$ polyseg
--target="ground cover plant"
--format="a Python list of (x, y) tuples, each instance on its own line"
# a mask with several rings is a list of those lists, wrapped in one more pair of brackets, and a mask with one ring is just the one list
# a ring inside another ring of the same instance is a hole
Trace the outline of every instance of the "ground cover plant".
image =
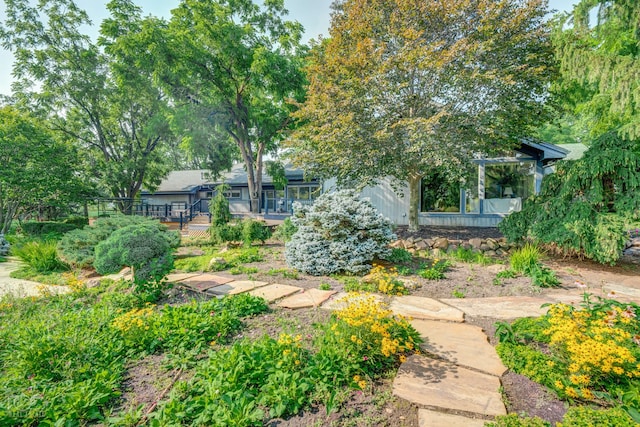
[(5, 297), (0, 304), (0, 425), (77, 425), (105, 421), (112, 407), (117, 403), (126, 362), (152, 352), (176, 353), (194, 357), (199, 350), (211, 345), (211, 341), (226, 342), (241, 328), (241, 318), (265, 311), (267, 307), (262, 299), (246, 295), (183, 305), (177, 307), (167, 306), (159, 308), (150, 305), (138, 306), (139, 300), (126, 290), (130, 284), (122, 283), (89, 290), (83, 289), (73, 294), (37, 299), (13, 299)]
[(329, 402), (336, 389), (347, 387), (363, 390), (367, 388), (370, 381), (398, 365), (407, 355), (417, 351), (420, 340), (419, 336), (406, 320), (396, 317), (372, 296), (364, 294), (352, 294), (345, 299), (343, 308), (336, 311), (327, 324), (318, 325), (315, 337), (282, 333), (277, 340), (266, 336), (256, 341), (243, 340), (223, 349), (209, 351), (208, 359), (198, 366), (193, 380), (179, 383), (169, 398), (151, 418), (157, 425), (176, 424), (187, 424), (221, 426), (238, 425), (262, 425), (266, 417), (277, 417), (294, 414), (314, 401)]
[(249, 247), (228, 249), (209, 246), (202, 249), (206, 252), (202, 255), (183, 258), (175, 260), (174, 265), (177, 270), (189, 272), (200, 271), (219, 271), (236, 268), (240, 269), (242, 265), (255, 262), (260, 262), (264, 260), (264, 253), (257, 247)]
[(640, 324), (635, 316), (640, 306), (607, 299), (592, 300), (586, 293), (582, 307), (578, 308), (563, 304), (551, 305), (547, 314), (536, 319), (525, 318), (516, 320), (513, 324), (499, 324), (497, 330), (497, 335), (500, 341), (497, 350), (505, 365), (515, 372), (520, 373), (553, 390), (558, 396), (571, 402), (587, 402), (607, 407), (612, 406), (624, 409), (629, 417), (640, 423), (640, 351)]
[(518, 249), (511, 254), (509, 259), (510, 269), (502, 274), (502, 277), (508, 277), (511, 273), (516, 274), (523, 274), (532, 278), (532, 285), (545, 288), (558, 286), (560, 282), (553, 271), (549, 268), (542, 264), (541, 260), (542, 254), (537, 246), (527, 243), (523, 247)]

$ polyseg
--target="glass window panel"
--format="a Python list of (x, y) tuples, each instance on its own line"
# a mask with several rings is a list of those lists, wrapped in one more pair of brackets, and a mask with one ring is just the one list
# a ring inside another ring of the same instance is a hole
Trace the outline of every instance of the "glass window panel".
[(299, 187), (299, 199), (304, 200), (309, 200), (310, 190), (309, 192), (309, 187)]
[(453, 183), (442, 175), (436, 172), (429, 177), (422, 180), (421, 185), (421, 212), (460, 213), (460, 192), (458, 183)]

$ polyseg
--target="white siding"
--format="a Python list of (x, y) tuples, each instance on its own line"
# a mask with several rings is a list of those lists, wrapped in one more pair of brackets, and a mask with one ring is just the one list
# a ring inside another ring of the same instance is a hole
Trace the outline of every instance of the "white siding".
[(142, 197), (145, 203), (152, 205), (162, 205), (167, 204), (171, 205), (172, 202), (181, 202), (189, 204), (189, 199), (188, 195), (146, 195)]

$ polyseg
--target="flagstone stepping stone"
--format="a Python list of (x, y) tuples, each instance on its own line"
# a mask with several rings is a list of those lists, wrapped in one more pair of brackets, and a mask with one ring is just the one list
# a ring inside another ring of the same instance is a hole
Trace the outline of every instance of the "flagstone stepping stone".
[(496, 318), (501, 319), (512, 319), (524, 317), (536, 317), (545, 314), (549, 308), (543, 308), (542, 305), (550, 301), (544, 298), (534, 297), (508, 296), (510, 297), (467, 298), (443, 299), (441, 301), (461, 310), (468, 316), (479, 316)]
[(499, 377), (507, 370), (498, 356), (493, 346), (489, 343), (486, 335), (480, 327), (467, 324), (443, 322), (430, 320), (412, 320), (411, 324), (426, 341), (420, 346), (429, 353), (459, 365), (478, 370)]
[(234, 281), (218, 286), (211, 288), (207, 292), (216, 294), (221, 295), (234, 295), (250, 291), (257, 288), (265, 286), (269, 283), (268, 282), (247, 280), (237, 280), (239, 281)]
[(301, 291), (303, 288), (288, 285), (276, 284), (272, 284), (267, 286), (255, 289), (248, 292), (251, 295), (261, 297), (268, 301), (268, 302), (272, 302), (295, 293)]
[[(626, 286), (614, 284), (606, 284), (604, 288), (607, 293), (613, 292), (613, 295), (610, 296), (611, 299), (617, 299), (615, 300), (623, 299), (627, 299), (634, 302), (640, 302), (640, 289), (637, 289)], [(640, 278), (638, 278), (639, 283), (640, 282)]]
[[(333, 311), (342, 309), (346, 307), (345, 297), (349, 296), (349, 293), (344, 292), (340, 292), (335, 294), (331, 299), (321, 306), (321, 308)], [(378, 302), (383, 302), (384, 298), (382, 295), (369, 293), (362, 293), (360, 297), (361, 299), (372, 297)], [(354, 301), (356, 297), (352, 296), (350, 301)]]
[(320, 305), (337, 292), (329, 290), (328, 291), (316, 289), (307, 289), (302, 292), (295, 294), (286, 298), (277, 304), (278, 306), (286, 308), (296, 309), (312, 307), (316, 307)]
[(506, 411), (499, 392), (500, 382), (498, 377), (464, 368), (447, 361), (437, 360), (421, 355), (412, 355), (400, 367), (393, 384), (393, 394), (410, 402), (433, 409), (438, 408), (451, 411), (464, 411), (470, 413), (490, 416), (505, 415)]
[(414, 296), (400, 296), (394, 298), (391, 302), (389, 308), (396, 314), (418, 319), (427, 319), (444, 320), (454, 322), (464, 322), (464, 315), (463, 311), (433, 299), (429, 298)]
[(487, 420), (470, 418), (459, 415), (448, 414), (426, 409), (418, 409), (418, 423), (419, 427), (483, 427)]
[(190, 273), (173, 273), (168, 275), (167, 277), (167, 281), (173, 283), (179, 282), (186, 279), (201, 275), (203, 273), (197, 272), (192, 272)]
[(197, 276), (196, 276), (182, 280), (180, 283), (191, 288), (195, 289), (199, 291), (205, 291), (211, 288), (221, 285), (225, 284), (234, 280), (234, 279), (222, 276), (211, 274), (202, 274)]

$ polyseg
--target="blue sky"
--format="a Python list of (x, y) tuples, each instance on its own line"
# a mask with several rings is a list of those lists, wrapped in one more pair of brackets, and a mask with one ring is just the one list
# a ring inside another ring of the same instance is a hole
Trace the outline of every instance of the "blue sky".
[[(330, 5), (333, 0), (285, 0), (285, 5), (289, 12), (289, 19), (298, 21), (305, 27), (305, 40), (315, 38), (320, 34), (327, 35), (330, 22)], [(171, 9), (175, 8), (180, 0), (138, 0), (134, 2), (142, 7), (145, 15), (150, 14), (157, 16), (169, 17)], [(10, 52), (5, 51), (0, 48), (0, 61), (3, 65), (0, 69), (0, 94), (9, 94), (12, 79), (11, 72), (13, 58)], [(108, 15), (104, 6), (107, 1), (85, 0), (76, 0), (77, 4), (86, 10), (96, 25)], [(570, 11), (577, 0), (549, 0), (549, 8), (561, 11)], [(0, 19), (4, 21), (4, 1), (0, 6)]]

